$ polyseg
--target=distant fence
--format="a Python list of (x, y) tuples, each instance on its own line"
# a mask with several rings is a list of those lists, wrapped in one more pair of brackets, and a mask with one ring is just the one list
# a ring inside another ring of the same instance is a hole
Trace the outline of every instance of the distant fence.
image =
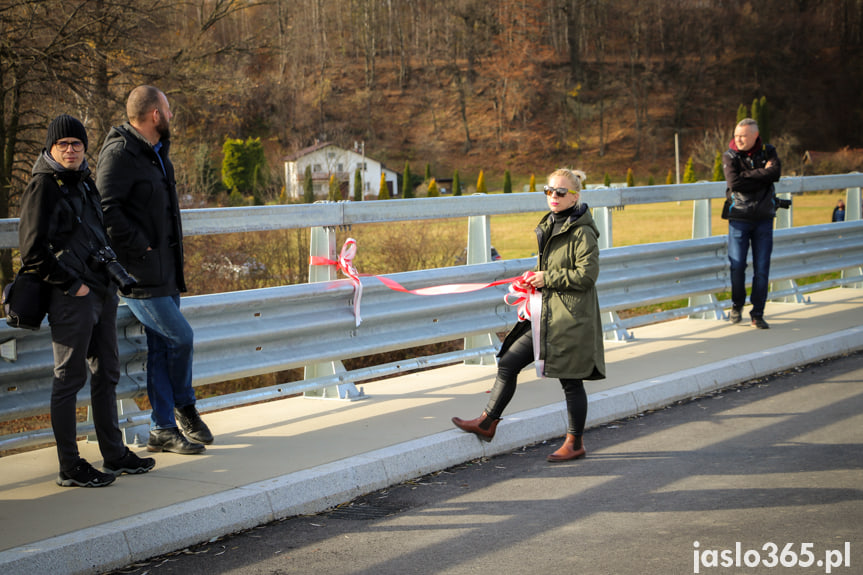
[[(362, 325), (356, 327), (353, 312), (354, 289), (348, 280), (336, 280), (334, 268), (317, 266), (310, 274), (314, 283), (182, 298), (182, 309), (195, 331), (194, 385), (200, 385), (306, 366), (306, 380), (200, 400), (199, 408), (205, 411), (301, 393), (309, 396), (354, 399), (364, 396), (354, 383), (415, 369), (461, 362), (490, 364), (500, 343), (494, 334), (515, 324), (515, 311), (503, 302), (504, 286), (448, 296), (419, 296), (391, 290), (375, 278), (363, 278)], [(625, 340), (631, 327), (682, 316), (722, 319), (729, 302), (716, 300), (715, 294), (730, 290), (725, 236), (709, 236), (709, 199), (725, 196), (723, 183), (584, 191), (584, 195), (600, 225), (611, 235), (611, 208), (619, 205), (694, 200), (692, 240), (601, 249), (598, 289), (606, 336)], [(336, 259), (335, 228), (353, 224), (418, 219), (468, 217), (468, 265), (386, 275), (409, 289), (454, 283), (488, 283), (518, 275), (535, 264), (533, 258), (489, 262), (489, 214), (545, 211), (545, 199), (541, 194), (480, 196), (183, 211), (184, 225), (190, 235), (310, 227), (312, 255)], [(780, 212), (771, 268), (771, 298), (802, 302), (804, 293), (830, 287), (863, 284), (863, 222), (860, 217), (862, 174), (783, 179), (778, 188), (783, 195), (846, 187), (847, 222), (790, 228), (792, 210)], [(0, 420), (4, 421), (48, 412), (53, 362), (49, 330), (29, 332), (10, 328), (0, 324)], [(138, 409), (133, 399), (146, 394), (146, 342), (142, 329), (125, 306), (120, 306), (117, 325), (123, 373), (118, 386), (122, 426), (130, 443), (145, 441), (149, 414)], [(461, 338), (466, 341), (464, 350), (347, 371), (341, 360)], [(0, 450), (53, 441), (50, 429), (0, 436)], [(686, 307), (620, 320), (617, 310), (688, 298)], [(0, 220), (0, 247), (6, 247), (17, 227), (17, 220)], [(840, 270), (841, 277), (799, 287), (796, 279)], [(91, 433), (92, 424), (81, 424), (80, 433)], [(78, 395), (82, 405), (87, 405), (87, 390)]]

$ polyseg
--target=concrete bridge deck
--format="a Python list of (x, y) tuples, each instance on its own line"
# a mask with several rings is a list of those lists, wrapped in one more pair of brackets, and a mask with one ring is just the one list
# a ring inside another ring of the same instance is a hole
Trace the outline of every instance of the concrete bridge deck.
[[(120, 477), (112, 486), (100, 489), (60, 488), (54, 484), (57, 468), (54, 447), (0, 458), (0, 573), (97, 573), (278, 518), (320, 511), (370, 491), (482, 456), (498, 454), (531, 443), (563, 435), (565, 428), (562, 393), (556, 380), (538, 380), (530, 369), (523, 373), (518, 390), (493, 443), (484, 443), (451, 427), (450, 416), (472, 417), (482, 412), (494, 375), (494, 367), (456, 365), (363, 385), (370, 399), (350, 403), (293, 398), (205, 415), (217, 441), (201, 456), (155, 454), (157, 466), (150, 474)], [(636, 329), (634, 342), (607, 342), (608, 380), (586, 383), (590, 400), (588, 427), (607, 422), (742, 381), (863, 348), (863, 289), (837, 289), (811, 294), (810, 304), (768, 303), (766, 318), (772, 327), (766, 331), (709, 320), (679, 320)], [(81, 443), (82, 455), (97, 466), (102, 463), (96, 445)]]

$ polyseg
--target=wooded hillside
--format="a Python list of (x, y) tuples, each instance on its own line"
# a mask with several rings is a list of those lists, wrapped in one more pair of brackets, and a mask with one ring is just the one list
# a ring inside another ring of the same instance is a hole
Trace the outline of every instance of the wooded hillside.
[[(217, 200), (222, 145), (226, 138), (262, 138), (271, 168), (270, 197), (275, 199), (282, 184), (279, 158), (322, 139), (347, 147), (363, 140), (367, 153), (399, 172), (409, 160), (417, 171), (429, 163), (435, 176), (450, 177), (456, 168), (467, 185), (483, 170), (492, 184), (510, 169), (517, 190), (533, 172), (539, 177), (562, 164), (584, 168), (599, 183), (603, 172), (622, 182), (631, 167), (639, 184), (652, 175), (660, 184), (674, 164), (674, 132), (681, 134), (681, 157), (694, 156), (696, 169), (708, 177), (715, 151), (726, 146), (740, 105), (765, 96), (770, 108), (772, 139), (788, 157), (786, 173), (794, 169), (803, 151), (863, 146), (863, 0), (771, 0), (728, 2), (716, 0), (203, 0), (194, 2), (159, 0), (0, 0), (0, 217), (11, 217), (51, 118), (62, 111), (80, 117), (90, 132), (89, 162), (93, 165), (108, 127), (124, 120), (125, 98), (131, 88), (145, 82), (165, 90), (175, 112), (172, 149), (183, 194)], [(12, 254), (0, 254), (0, 284), (10, 278)]]

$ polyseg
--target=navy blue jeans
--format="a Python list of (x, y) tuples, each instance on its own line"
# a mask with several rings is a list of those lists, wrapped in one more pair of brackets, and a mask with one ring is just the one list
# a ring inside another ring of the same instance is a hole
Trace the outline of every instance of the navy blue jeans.
[(746, 271), (748, 253), (751, 245), (752, 252), (753, 276), (750, 300), (752, 307), (750, 316), (754, 318), (763, 317), (769, 286), (769, 273), (773, 242), (773, 219), (755, 221), (729, 220), (729, 225), (727, 245), (732, 289), (731, 295), (733, 306), (737, 309), (742, 309), (746, 299)]
[(143, 299), (123, 298), (126, 304), (138, 320), (144, 325), (148, 344), (147, 367), (147, 390), (152, 409), (151, 416), (151, 429), (163, 429), (177, 427), (173, 409), (195, 404), (196, 399), (192, 385), (193, 331), (190, 325), (180, 311), (180, 296), (176, 295)]

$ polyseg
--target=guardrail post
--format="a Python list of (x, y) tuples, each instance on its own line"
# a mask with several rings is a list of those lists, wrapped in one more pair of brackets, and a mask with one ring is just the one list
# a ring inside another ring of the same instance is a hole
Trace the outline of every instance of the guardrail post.
[[(861, 187), (846, 189), (846, 200), (845, 221), (853, 221), (863, 219), (863, 202), (861, 202)], [(863, 276), (863, 266), (852, 267), (841, 270), (841, 276), (843, 279)], [(863, 288), (863, 282), (844, 284), (842, 287), (859, 289)]]
[[(315, 227), (310, 229), (310, 256), (324, 257), (333, 261), (337, 260), (336, 243), (336, 232), (334, 227)], [(304, 397), (319, 399), (339, 399), (351, 401), (367, 397), (352, 381), (341, 384), (303, 392)], [(319, 364), (309, 365), (304, 368), (304, 380), (308, 380), (346, 372), (342, 362), (337, 360)], [(336, 267), (332, 265), (309, 265), (309, 283), (331, 281), (336, 279)]]
[[(693, 200), (692, 240), (711, 237), (712, 231), (711, 199)], [(702, 308), (703, 311), (693, 313), (687, 316), (691, 319), (709, 319), (722, 320), (727, 319), (714, 293), (693, 296), (689, 298), (689, 308)], [(711, 309), (703, 309), (707, 305)]]
[[(592, 215), (599, 231), (598, 245), (600, 250), (611, 248), (613, 244), (612, 223), (612, 217), (609, 207), (602, 207), (592, 208)], [(604, 327), (604, 339), (611, 340), (624, 341), (633, 339), (632, 333), (627, 332), (625, 328), (620, 327), (620, 319), (617, 312), (612, 310), (612, 311), (601, 312), (602, 323)]]
[[(491, 262), (490, 217), (486, 215), (470, 216), (468, 220), (468, 237), (467, 242), (466, 265), (486, 263)], [(496, 335), (491, 333), (469, 336), (464, 339), (464, 349), (473, 349), (491, 346), (499, 347), (499, 341)], [(496, 358), (492, 355), (484, 355), (479, 357), (466, 359), (464, 365), (496, 365)]]
[[(807, 303), (811, 301), (798, 291), (798, 286), (796, 280), (792, 279), (787, 279), (771, 283), (770, 291), (778, 291), (793, 290), (794, 294), (770, 300), (779, 302), (792, 303)], [(793, 223), (793, 204), (788, 209), (776, 208), (775, 229), (788, 229), (792, 227)], [(792, 197), (790, 193), (778, 193), (777, 198), (791, 200)]]
[[(132, 445), (138, 447), (142, 447), (147, 444), (149, 436), (149, 425), (139, 425), (123, 427), (124, 420), (129, 419), (133, 416), (143, 413), (138, 407), (134, 399), (129, 398), (117, 399), (118, 417), (124, 441), (127, 445)], [(92, 406), (88, 405), (87, 417), (86, 422), (93, 425)], [(97, 437), (95, 433), (91, 433), (87, 435), (87, 443), (97, 443)]]

